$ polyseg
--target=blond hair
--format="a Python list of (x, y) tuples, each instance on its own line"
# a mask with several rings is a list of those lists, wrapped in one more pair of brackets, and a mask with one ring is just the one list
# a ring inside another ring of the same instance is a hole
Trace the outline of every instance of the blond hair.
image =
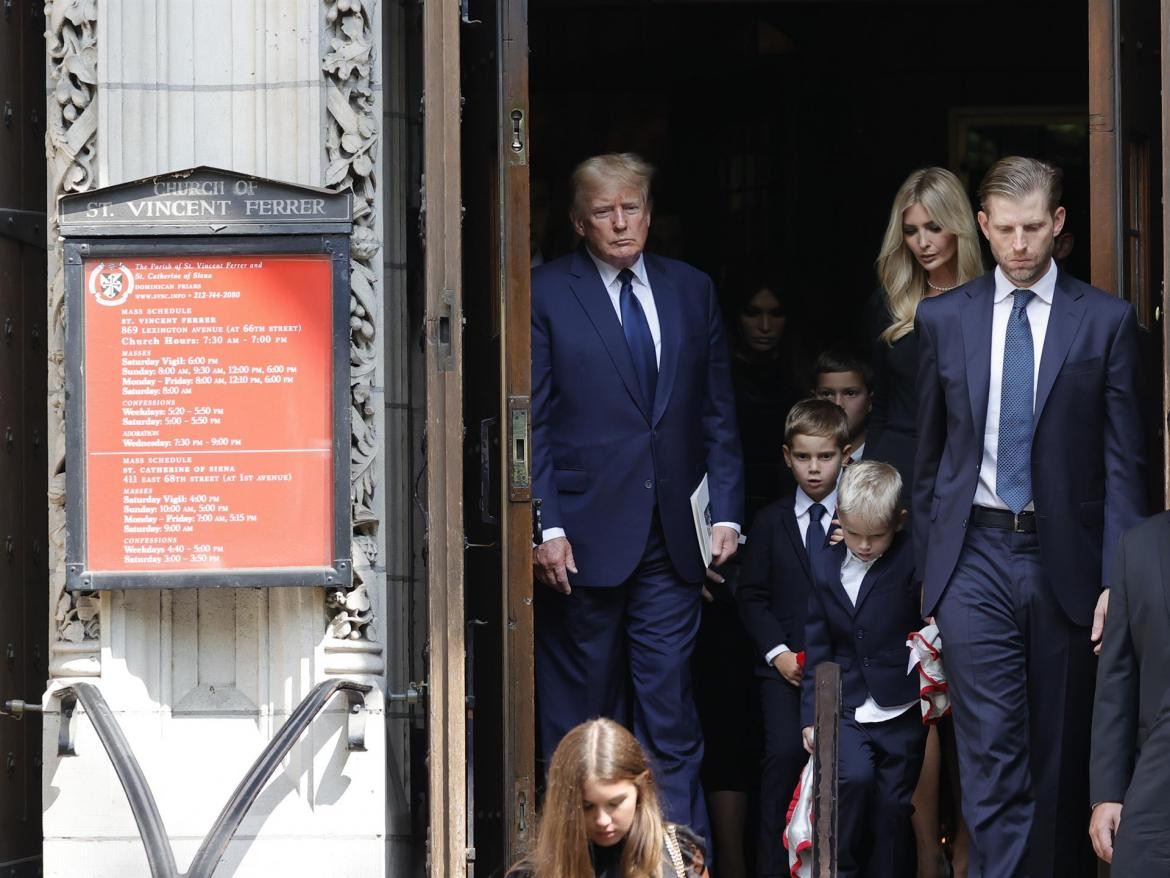
[(901, 476), (893, 466), (884, 462), (861, 460), (843, 469), (837, 485), (837, 513), (871, 525), (888, 524), (894, 522), (898, 513), (902, 484)]
[(956, 284), (966, 283), (984, 272), (977, 230), (969, 200), (958, 178), (948, 170), (936, 166), (913, 171), (903, 183), (895, 196), (882, 244), (876, 262), (877, 271), (892, 321), (881, 334), (882, 340), (891, 345), (912, 331), (916, 309), (926, 292), (927, 274), (907, 246), (902, 229), (906, 210), (916, 204), (921, 205), (944, 231), (956, 236), (957, 252)]
[(666, 825), (661, 815), (655, 783), (644, 751), (630, 732), (612, 720), (600, 718), (582, 723), (568, 732), (558, 745), (550, 761), (547, 789), (534, 847), (529, 858), (517, 868), (530, 870), (534, 878), (595, 878), (590, 855), (587, 824), (582, 804), (584, 785), (591, 778), (608, 784), (627, 780), (637, 788), (635, 814), (622, 851), (619, 874), (625, 878), (660, 878)]
[(792, 406), (786, 417), (784, 432), (784, 443), (790, 447), (796, 435), (801, 435), (831, 438), (835, 440), (839, 448), (844, 448), (850, 440), (848, 419), (844, 409), (827, 399), (812, 398), (801, 401)]
[(981, 206), (986, 212), (990, 196), (1004, 197), (1013, 201), (1019, 201), (1036, 192), (1041, 192), (1046, 198), (1048, 212), (1053, 214), (1060, 205), (1062, 194), (1063, 172), (1058, 168), (1039, 159), (1017, 156), (1007, 156), (997, 161), (986, 173), (980, 185), (978, 193)]
[(655, 169), (635, 153), (603, 153), (582, 161), (573, 171), (570, 180), (573, 194), (569, 217), (575, 221), (582, 218), (587, 206), (585, 202), (589, 194), (606, 184), (613, 182), (639, 190), (643, 204), (648, 210), (651, 206), (650, 185)]

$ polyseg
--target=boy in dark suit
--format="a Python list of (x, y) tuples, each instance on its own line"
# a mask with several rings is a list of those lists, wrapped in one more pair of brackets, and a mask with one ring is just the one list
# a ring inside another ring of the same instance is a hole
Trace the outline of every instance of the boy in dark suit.
[(863, 460), (845, 469), (838, 483), (837, 515), (845, 539), (821, 552), (813, 562), (814, 583), (809, 598), (805, 629), (806, 669), (802, 685), (803, 735), (806, 749), (812, 753), (814, 677), (817, 664), (830, 660), (842, 666), (842, 716), (839, 730), (838, 875), (872, 878), (899, 878), (912, 873), (910, 823), (912, 795), (920, 772), (926, 730), (921, 721), (918, 675), (909, 673), (908, 634), (920, 627), (919, 594), (915, 584), (912, 546), (900, 531), (906, 512), (898, 507), (902, 480), (892, 465)]
[(828, 400), (809, 399), (794, 405), (786, 418), (783, 456), (797, 483), (797, 491), (766, 506), (757, 514), (744, 551), (737, 594), (741, 618), (760, 660), (757, 671), (764, 726), (764, 759), (762, 769), (758, 874), (765, 876), (788, 876), (787, 857), (781, 841), (789, 801), (806, 758), (800, 740), (800, 695), (801, 667), (796, 656), (804, 649), (805, 615), (811, 584), (810, 555), (824, 550), (836, 505), (836, 482), (843, 462), (849, 452), (846, 412)]

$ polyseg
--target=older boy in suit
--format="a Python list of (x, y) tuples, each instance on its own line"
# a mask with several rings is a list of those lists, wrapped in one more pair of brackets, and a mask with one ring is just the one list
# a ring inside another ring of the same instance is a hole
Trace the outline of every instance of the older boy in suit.
[(795, 493), (767, 505), (757, 514), (743, 555), (737, 597), (742, 621), (760, 658), (757, 672), (765, 734), (762, 772), (757, 873), (763, 876), (788, 876), (788, 862), (781, 841), (789, 802), (805, 759), (800, 733), (800, 695), (801, 668), (796, 657), (804, 648), (805, 612), (811, 587), (810, 557), (824, 551), (836, 504), (837, 477), (848, 452), (848, 419), (842, 408), (827, 400), (810, 399), (794, 405), (786, 418), (783, 456), (798, 485)]
[(838, 875), (872, 878), (901, 878), (911, 873), (911, 800), (921, 766), (926, 731), (920, 715), (918, 674), (910, 674), (907, 636), (921, 625), (912, 547), (900, 530), (907, 512), (899, 508), (902, 480), (892, 465), (863, 460), (845, 469), (838, 482), (837, 515), (845, 538), (819, 556), (808, 604), (805, 641), (807, 672), (802, 683), (802, 715), (806, 750), (813, 752), (814, 671), (819, 663), (832, 660), (842, 667), (842, 711), (839, 735)]

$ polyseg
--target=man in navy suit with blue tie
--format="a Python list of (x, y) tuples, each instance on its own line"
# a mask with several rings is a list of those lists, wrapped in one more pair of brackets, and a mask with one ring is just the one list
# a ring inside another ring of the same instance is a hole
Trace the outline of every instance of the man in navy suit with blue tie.
[(571, 221), (584, 243), (569, 255), (535, 268), (532, 279), (532, 371), (533, 497), (542, 499), (543, 539), (534, 554), (535, 575), (544, 585), (536, 594), (536, 683), (541, 745), (546, 761), (565, 732), (590, 716), (608, 716), (629, 725), (652, 756), (668, 816), (710, 838), (699, 774), (704, 745), (692, 696), (689, 662), (699, 624), (701, 588), (706, 573), (689, 499), (706, 475), (709, 483), (713, 563), (723, 563), (736, 552), (743, 501), (742, 468), (727, 352), (715, 289), (709, 277), (689, 265), (643, 252), (650, 223), (650, 166), (633, 154), (607, 154), (586, 160), (574, 171)]
[(1108, 572), (1120, 534), (1144, 516), (1144, 437), (1139, 408), (1137, 325), (1132, 306), (1059, 271), (1050, 254), (1064, 222), (1060, 171), (1038, 160), (1010, 156), (994, 164), (981, 184), (979, 222), (997, 264), (994, 272), (919, 305), (918, 435), (912, 510), (917, 569), (923, 583), (923, 612), (935, 616), (942, 635), (943, 659), (953, 698), (964, 812), (974, 840), (971, 874), (995, 877), (1095, 875), (1085, 828), (1089, 805), (1087, 759), (1095, 669), (1092, 642), (1099, 638), (1108, 604)]

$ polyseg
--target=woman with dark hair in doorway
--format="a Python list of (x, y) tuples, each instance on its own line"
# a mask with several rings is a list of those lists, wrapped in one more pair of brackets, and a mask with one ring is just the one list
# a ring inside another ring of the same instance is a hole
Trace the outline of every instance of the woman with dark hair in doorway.
[[(734, 596), (739, 570), (737, 559), (708, 580), (692, 666), (693, 683), (705, 744), (702, 779), (711, 818), (713, 850), (720, 878), (745, 878), (753, 872), (755, 807), (748, 808), (757, 791), (762, 745), (762, 723), (753, 670), (758, 660), (740, 620)], [(790, 312), (779, 284), (761, 272), (730, 272), (723, 286), (738, 424), (744, 456), (746, 500), (743, 533), (748, 533), (755, 511), (780, 496), (792, 476), (782, 462), (783, 425), (790, 406), (807, 393), (808, 383), (801, 376), (799, 354), (791, 339)]]
[(732, 377), (745, 471), (745, 534), (757, 509), (795, 488), (790, 473), (783, 464), (780, 453), (785, 419), (792, 404), (808, 395), (811, 379), (792, 325), (794, 314), (787, 292), (776, 278), (763, 271), (739, 270), (729, 271), (724, 285), (727, 327), (732, 356)]
[[(979, 242), (971, 204), (958, 178), (945, 168), (931, 167), (911, 172), (896, 194), (876, 266), (881, 285), (870, 301), (869, 314), (875, 376), (873, 406), (868, 427), (866, 458), (890, 462), (901, 474), (904, 486), (912, 484), (916, 433), (917, 340), (913, 329), (916, 309), (922, 299), (948, 292), (984, 273)], [(952, 868), (956, 878), (966, 876), (969, 835), (959, 807), (958, 774), (949, 717), (928, 734), (922, 771), (913, 801), (919, 878), (935, 878), (948, 874), (940, 841), (940, 767), (945, 751), (952, 796), (953, 827)]]

